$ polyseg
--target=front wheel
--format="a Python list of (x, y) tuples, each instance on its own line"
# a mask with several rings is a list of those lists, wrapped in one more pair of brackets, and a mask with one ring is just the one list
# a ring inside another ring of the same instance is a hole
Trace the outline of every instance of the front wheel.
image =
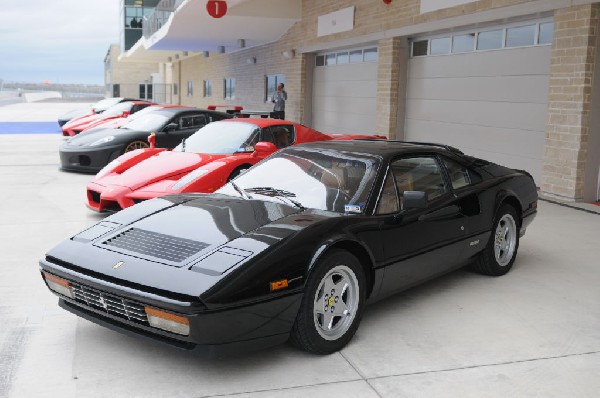
[(318, 354), (329, 354), (343, 348), (351, 339), (357, 330), (363, 310), (366, 297), (366, 280), (364, 271), (357, 258), (344, 250), (333, 250), (328, 253), (318, 262), (314, 271), (309, 278), (300, 309), (291, 334), (291, 342), (301, 349)]
[(473, 266), (476, 271), (486, 275), (499, 276), (506, 274), (511, 268), (516, 258), (519, 244), (519, 229), (517, 221), (518, 219), (514, 208), (508, 205), (502, 205), (497, 213), (491, 236), (486, 247), (480, 254)]
[(123, 152), (125, 153), (128, 152), (138, 149), (142, 149), (149, 148), (149, 144), (146, 142), (140, 140), (136, 140), (129, 143), (128, 143)]

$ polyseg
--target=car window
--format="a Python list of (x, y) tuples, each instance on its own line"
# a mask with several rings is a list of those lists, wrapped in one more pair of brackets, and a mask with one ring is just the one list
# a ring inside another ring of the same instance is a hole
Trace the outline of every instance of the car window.
[(293, 126), (289, 125), (281, 125), (277, 126), (273, 126), (263, 129), (264, 133), (263, 135), (264, 139), (262, 140), (272, 142), (278, 148), (284, 148), (294, 143), (294, 130)]
[(381, 195), (379, 201), (377, 205), (376, 214), (386, 214), (395, 213), (399, 211), (399, 205), (397, 191), (394, 182), (394, 178), (389, 170), (386, 177)]
[(461, 165), (454, 161), (449, 159), (443, 158), (443, 161), (448, 171), (448, 174), (450, 178), (453, 189), (456, 190), (466, 186), (471, 185), (480, 181), (481, 179), (476, 173), (466, 167)]
[(428, 193), (428, 200), (430, 201), (442, 195), (447, 192), (441, 172), (437, 162), (433, 157), (417, 157), (413, 158), (404, 158), (392, 162), (390, 166), (396, 182), (401, 197), (404, 191), (422, 191)]
[(202, 114), (201, 115), (197, 115), (193, 116), (192, 122), (192, 126), (195, 127), (201, 127), (207, 124), (206, 116)]

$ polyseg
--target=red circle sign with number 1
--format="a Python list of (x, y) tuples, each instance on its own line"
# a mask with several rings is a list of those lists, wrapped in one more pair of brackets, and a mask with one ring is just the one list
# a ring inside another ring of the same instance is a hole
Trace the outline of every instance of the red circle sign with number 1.
[(227, 10), (227, 5), (226, 1), (220, 0), (211, 0), (207, 2), (207, 4), (206, 9), (207, 7), (208, 14), (214, 18), (220, 18), (224, 16), (226, 14)]

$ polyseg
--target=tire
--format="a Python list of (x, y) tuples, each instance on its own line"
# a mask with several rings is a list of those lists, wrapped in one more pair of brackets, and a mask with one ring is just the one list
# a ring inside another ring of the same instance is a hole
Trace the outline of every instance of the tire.
[(149, 148), (149, 144), (146, 142), (140, 140), (136, 140), (127, 144), (124, 150), (123, 149), (123, 153), (126, 153), (134, 150), (139, 149)]
[(357, 258), (345, 251), (333, 249), (317, 262), (314, 272), (309, 277), (301, 306), (291, 333), (290, 340), (292, 344), (306, 351), (318, 354), (330, 354), (343, 348), (352, 338), (358, 328), (363, 311), (366, 298), (366, 279), (364, 271)]
[(472, 268), (479, 273), (492, 276), (500, 276), (505, 274), (511, 269), (516, 258), (519, 245), (519, 230), (518, 217), (513, 207), (505, 204), (497, 211), (493, 226), (492, 233), (488, 242), (485, 248), (480, 254)]
[(240, 166), (231, 173), (227, 180), (227, 182), (228, 182), (232, 180), (238, 176), (244, 171), (249, 169), (249, 167), (247, 166)]

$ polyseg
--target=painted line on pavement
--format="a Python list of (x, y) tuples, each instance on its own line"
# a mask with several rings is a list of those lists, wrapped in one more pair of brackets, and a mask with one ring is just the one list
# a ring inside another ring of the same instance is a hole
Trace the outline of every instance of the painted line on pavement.
[(62, 132), (56, 121), (52, 122), (0, 122), (0, 134), (57, 134)]

